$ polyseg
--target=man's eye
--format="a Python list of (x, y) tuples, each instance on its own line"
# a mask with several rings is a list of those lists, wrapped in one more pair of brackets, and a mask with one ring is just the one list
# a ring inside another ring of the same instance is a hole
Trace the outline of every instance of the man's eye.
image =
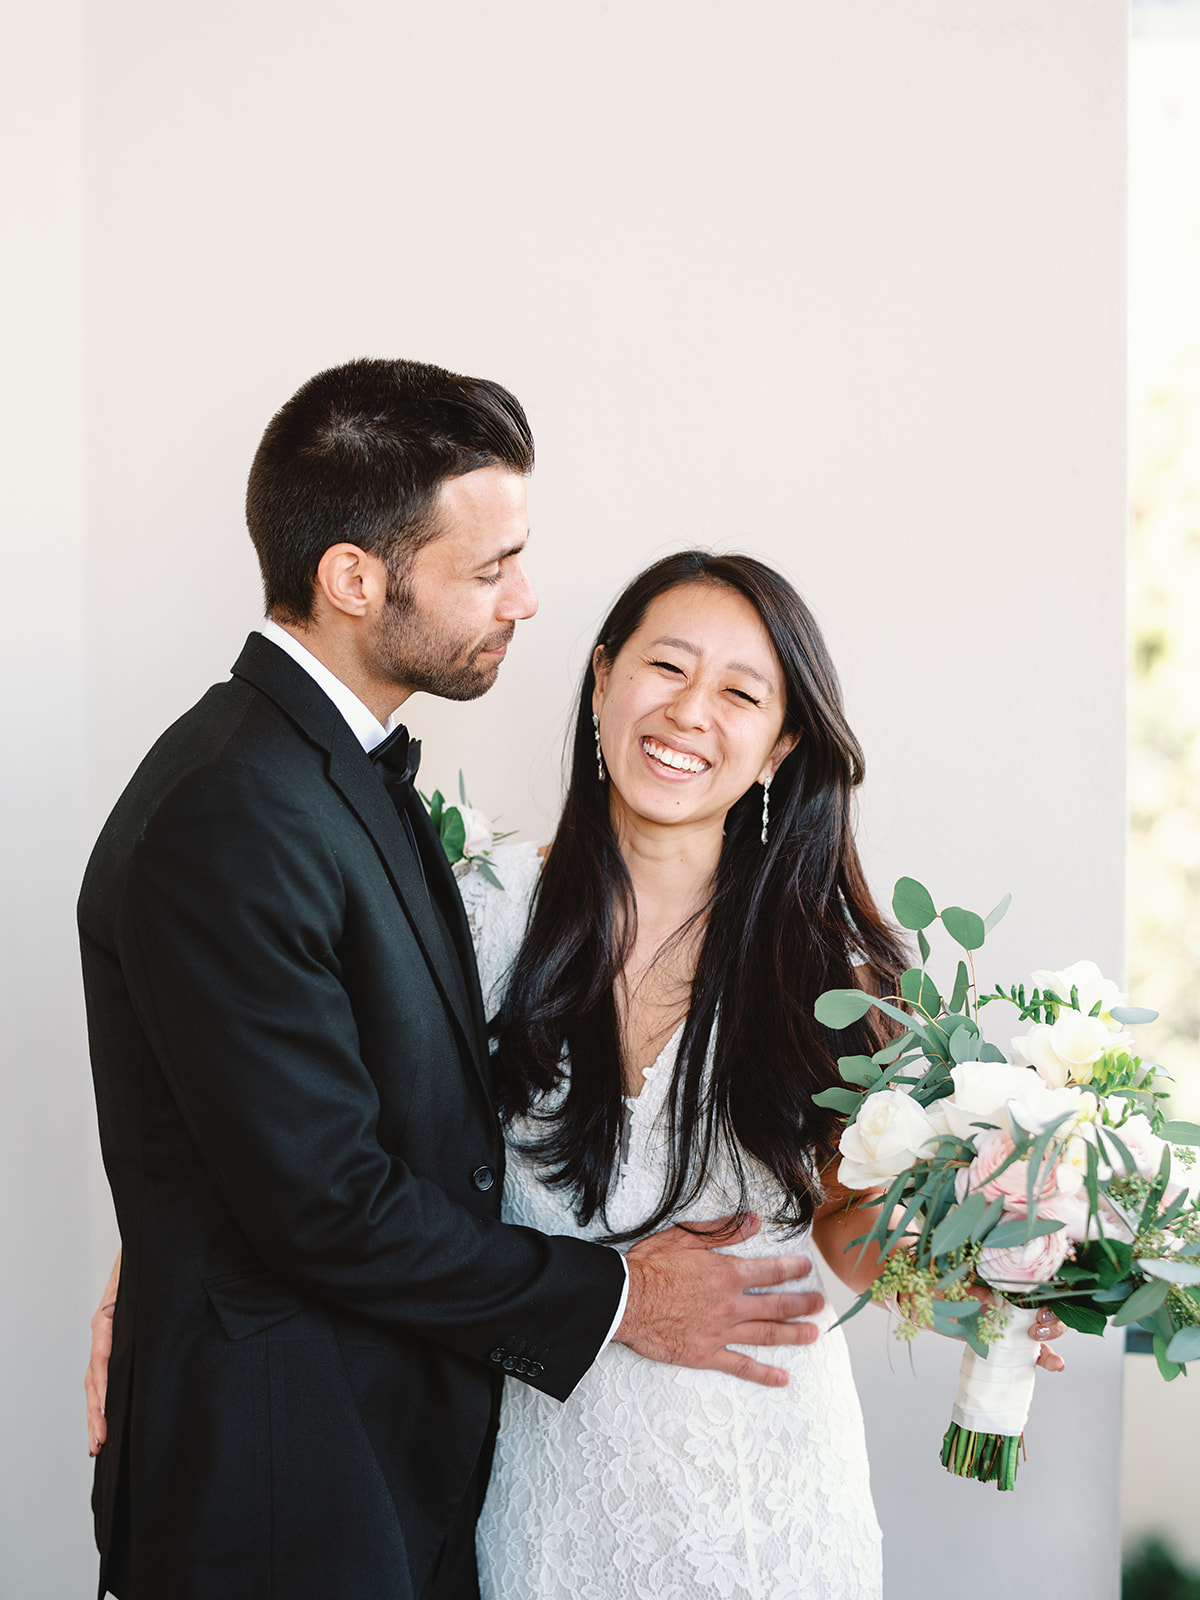
[(489, 586), (494, 586), (500, 582), (501, 575), (498, 570), (496, 573), (489, 575), (480, 575), (480, 581)]

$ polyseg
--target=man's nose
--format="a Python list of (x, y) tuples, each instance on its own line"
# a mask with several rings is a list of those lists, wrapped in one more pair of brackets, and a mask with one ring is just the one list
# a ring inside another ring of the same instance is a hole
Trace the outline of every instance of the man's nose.
[(532, 617), (538, 609), (538, 599), (526, 573), (518, 559), (513, 565), (508, 577), (502, 602), (497, 614), (503, 620), (524, 620)]

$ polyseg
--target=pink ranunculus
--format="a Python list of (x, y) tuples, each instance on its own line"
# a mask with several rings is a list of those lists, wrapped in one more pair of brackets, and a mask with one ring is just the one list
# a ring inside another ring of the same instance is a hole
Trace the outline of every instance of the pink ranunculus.
[(979, 1254), (978, 1273), (984, 1281), (999, 1289), (1050, 1281), (1060, 1269), (1072, 1246), (1067, 1231), (1064, 1227), (1058, 1231), (1035, 1239), (1026, 1244), (1003, 1248), (984, 1247)]
[[(983, 1132), (976, 1139), (976, 1155), (965, 1173), (964, 1193), (975, 1191), (983, 1193), (989, 1202), (998, 1197), (1003, 1198), (1006, 1208), (1022, 1216), (1027, 1214), (1029, 1166), (1027, 1161), (1016, 1161), (996, 1176), (996, 1171), (1011, 1155), (1015, 1147), (1008, 1132), (997, 1129)], [(1042, 1192), (1046, 1190), (1050, 1181), (1048, 1173), (1043, 1179)]]

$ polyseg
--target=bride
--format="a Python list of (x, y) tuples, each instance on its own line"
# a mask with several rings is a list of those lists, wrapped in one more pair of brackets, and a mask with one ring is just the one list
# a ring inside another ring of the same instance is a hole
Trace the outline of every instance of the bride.
[[(873, 1273), (844, 1247), (866, 1227), (829, 1179), (839, 1123), (812, 1095), (839, 1080), (834, 1054), (878, 1048), (868, 1023), (833, 1038), (812, 1017), (820, 992), (859, 981), (892, 993), (907, 962), (866, 889), (851, 831), (850, 794), (863, 775), (861, 752), (844, 718), (837, 678), (812, 615), (785, 579), (752, 558), (685, 552), (652, 565), (622, 595), (601, 627), (576, 717), (572, 771), (563, 816), (543, 866), (532, 844), (495, 851), (502, 892), (473, 872), (462, 881), (497, 1051), (510, 1151), (504, 1194), (505, 1220), (626, 1245), (668, 1224), (754, 1211), (764, 1226), (738, 1253), (794, 1252), (811, 1237), (834, 1270), (861, 1289)], [(823, 1309), (818, 1342), (773, 1353), (787, 1387), (761, 1388), (720, 1372), (671, 1369), (610, 1343), (564, 1406), (519, 1382), (507, 1382), (491, 1485), (478, 1527), (477, 1550), (484, 1600), (658, 1600), (702, 1596), (867, 1600), (881, 1591), (880, 1536), (870, 1497), (862, 1422), (843, 1338)]]

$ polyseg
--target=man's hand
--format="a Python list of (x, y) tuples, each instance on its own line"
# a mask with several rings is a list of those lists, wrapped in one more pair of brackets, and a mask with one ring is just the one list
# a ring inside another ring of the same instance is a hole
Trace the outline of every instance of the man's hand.
[(814, 1324), (790, 1320), (813, 1315), (825, 1306), (820, 1293), (753, 1294), (747, 1293), (808, 1276), (812, 1262), (803, 1255), (784, 1255), (746, 1258), (720, 1253), (723, 1248), (754, 1236), (760, 1226), (757, 1216), (712, 1223), (712, 1231), (732, 1230), (713, 1241), (708, 1235), (673, 1226), (638, 1243), (628, 1252), (629, 1292), (625, 1314), (614, 1338), (648, 1359), (689, 1367), (716, 1370), (768, 1386), (787, 1384), (787, 1373), (725, 1348), (734, 1343), (754, 1346), (801, 1345), (814, 1342), (820, 1332)]
[(91, 1319), (92, 1337), (91, 1357), (85, 1375), (85, 1389), (87, 1408), (89, 1455), (97, 1457), (105, 1441), (107, 1432), (105, 1413), (108, 1367), (112, 1344), (112, 1325), (119, 1279), (121, 1257), (119, 1252), (99, 1307)]

